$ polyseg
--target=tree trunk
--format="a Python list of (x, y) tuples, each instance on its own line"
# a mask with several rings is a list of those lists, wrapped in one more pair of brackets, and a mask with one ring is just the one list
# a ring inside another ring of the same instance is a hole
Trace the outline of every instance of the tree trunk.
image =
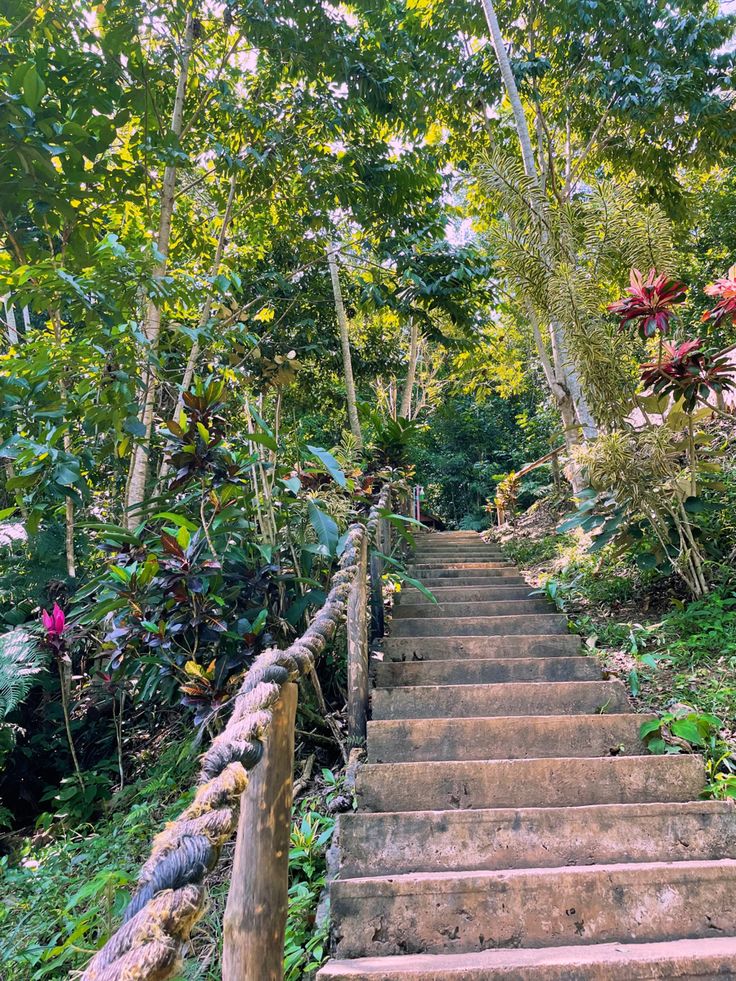
[(417, 317), (412, 317), (410, 324), (410, 343), (408, 361), (407, 375), (404, 387), (399, 415), (407, 419), (411, 419), (411, 411), (412, 397), (416, 374), (419, 344), (419, 331)]
[(353, 374), (347, 318), (344, 306), (339, 279), (336, 256), (337, 252), (336, 245), (328, 248), (327, 255), (340, 334), (347, 401), (347, 409), (350, 428), (355, 438), (358, 450), (362, 449), (363, 444), (362, 433), (358, 417), (357, 406), (357, 400)]
[(492, 0), (481, 0), (492, 42), (505, 88), (511, 105), (518, 135), (524, 168), (527, 175), (538, 183), (539, 178), (537, 172), (529, 129), (509, 59)]
[[(525, 172), (535, 183), (541, 194), (539, 171), (536, 165), (530, 132), (492, 0), (480, 0), (486, 19), (502, 78), (513, 112)], [(566, 348), (562, 326), (557, 330), (551, 324), (550, 332), (552, 341), (557, 381), (563, 384), (573, 398), (574, 408), (583, 424), (586, 436), (596, 434), (596, 427), (591, 413), (580, 387), (576, 370), (566, 357)], [(562, 340), (560, 356), (556, 356), (554, 348)], [(537, 211), (533, 200), (528, 203), (533, 211)], [(541, 226), (543, 222), (542, 215), (536, 214)], [(563, 423), (567, 433), (568, 427), (567, 423), (563, 417)]]
[[(154, 365), (154, 357), (158, 348), (161, 325), (161, 310), (159, 298), (149, 298), (146, 302), (143, 331), (149, 346), (146, 368), (144, 374), (144, 397), (140, 420), (144, 428), (143, 441), (134, 445), (131, 457), (126, 493), (124, 521), (128, 527), (134, 527), (142, 516), (142, 506), (145, 500), (149, 466), (150, 446), (157, 389), (157, 382)], [(161, 191), (159, 227), (156, 245), (160, 257), (153, 273), (154, 281), (160, 281), (166, 275), (174, 207), (177, 169), (175, 165), (166, 165)], [(190, 12), (187, 16), (185, 27), (179, 74), (169, 132), (177, 141), (182, 132), (183, 124), (183, 114), (194, 36), (194, 15)]]

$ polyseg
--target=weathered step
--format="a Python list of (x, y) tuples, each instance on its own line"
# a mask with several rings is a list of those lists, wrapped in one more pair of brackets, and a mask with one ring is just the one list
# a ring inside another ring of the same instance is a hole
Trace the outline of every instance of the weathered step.
[(478, 577), (474, 576), (452, 578), (448, 577), (443, 578), (425, 577), (414, 577), (427, 588), (434, 592), (435, 588), (451, 587), (460, 588), (465, 588), (497, 586), (524, 586), (531, 592), (532, 588), (522, 577), (516, 574), (507, 574), (502, 570), (490, 570), (495, 574)]
[(455, 760), (508, 760), (553, 757), (587, 757), (644, 754), (645, 748), (639, 736), (639, 726), (655, 717), (636, 713), (623, 713), (610, 715), (546, 716), (516, 716), (512, 717), (381, 721), (368, 722), (367, 757), (369, 762), (409, 762)]
[(419, 562), (429, 559), (448, 559), (457, 561), (477, 558), (482, 559), (487, 558), (508, 561), (502, 550), (481, 546), (455, 545), (449, 546), (417, 549), (412, 557)]
[(459, 685), (375, 688), (371, 699), (373, 720), (445, 719), (467, 717), (563, 715), (591, 714), (599, 712), (616, 713), (630, 712), (631, 708), (624, 685), (619, 681), (550, 682), (541, 687), (538, 683), (513, 683), (478, 685), (469, 684)]
[[(439, 604), (463, 602), (472, 603), (511, 599), (531, 599), (532, 587), (526, 584), (515, 585), (497, 584), (492, 585), (459, 587), (451, 586), (431, 587), (431, 592)], [(411, 587), (401, 589), (399, 596), (399, 606), (412, 605), (433, 605), (433, 600), (425, 595), (418, 589)]]
[(525, 598), (479, 602), (454, 602), (438, 604), (399, 604), (393, 611), (393, 619), (450, 618), (473, 618), (491, 616), (520, 615), (530, 613), (557, 612), (547, 600)]
[(702, 758), (694, 755), (647, 756), (631, 756), (518, 760), (431, 762), (364, 765), (358, 770), (357, 791), (361, 811), (403, 811), (496, 808), (567, 807), (572, 800), (579, 805), (692, 801), (698, 797), (706, 783)]
[(444, 571), (483, 570), (510, 569), (516, 570), (516, 566), (505, 560), (483, 560), (455, 561), (440, 559), (434, 559), (411, 564), (410, 568), (419, 572), (425, 570), (433, 572)]
[(413, 638), (409, 637), (384, 637), (382, 644), (386, 660), (417, 660), (479, 658), (509, 658), (537, 656), (544, 657), (573, 655), (581, 653), (582, 642), (578, 634), (535, 635), (444, 637), (440, 638), (432, 637)]
[(342, 878), (417, 872), (491, 870), (575, 866), (618, 863), (705, 860), (736, 857), (736, 809), (728, 802), (702, 801), (685, 803), (618, 804), (568, 807), (399, 812), (395, 813), (345, 813), (339, 817), (340, 870)]
[(437, 636), (468, 636), (530, 634), (566, 634), (568, 627), (567, 617), (554, 611), (554, 607), (549, 607), (549, 612), (533, 613), (514, 615), (477, 616), (458, 619), (451, 617), (423, 618), (398, 618), (391, 622), (391, 636), (410, 636), (414, 637)]
[(557, 946), (613, 942), (642, 942), (736, 934), (736, 863), (732, 860), (691, 862), (611, 864), (583, 867), (460, 873), (422, 873), (337, 880), (330, 886), (331, 912), (338, 931), (337, 956), (395, 955), (405, 953), (449, 953), (481, 950), (487, 948)]
[(512, 564), (496, 568), (474, 567), (468, 570), (455, 568), (443, 568), (423, 570), (426, 575), (418, 576), (423, 583), (425, 579), (437, 579), (452, 580), (445, 585), (456, 585), (455, 579), (462, 583), (467, 580), (476, 579), (480, 580), (504, 578), (508, 577), (521, 578), (518, 569)]
[(493, 684), (511, 682), (543, 682), (600, 680), (601, 668), (593, 657), (539, 657), (503, 659), (499, 657), (486, 659), (408, 661), (404, 662), (375, 662), (374, 675), (376, 683), (380, 687), (428, 685), (479, 684)]
[(709, 937), (700, 939), (681, 939), (662, 942), (627, 944), (619, 943), (536, 949), (488, 950), (464, 954), (438, 955), (421, 954), (393, 957), (378, 957), (329, 961), (317, 975), (318, 981), (711, 981), (733, 979), (736, 974), (736, 937)]

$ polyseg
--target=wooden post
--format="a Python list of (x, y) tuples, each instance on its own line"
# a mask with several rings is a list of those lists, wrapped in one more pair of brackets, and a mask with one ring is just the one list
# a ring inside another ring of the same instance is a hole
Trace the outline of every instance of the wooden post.
[(382, 564), (378, 555), (373, 551), (370, 556), (371, 606), (371, 639), (382, 638), (385, 632), (384, 611), (382, 588)]
[(357, 575), (351, 590), (347, 607), (347, 661), (348, 683), (348, 739), (351, 747), (366, 745), (368, 698), (369, 691), (368, 676), (369, 659), (367, 613), (367, 560), (368, 542), (365, 534), (361, 544)]
[(288, 903), (288, 857), (290, 841), (295, 718), (298, 691), (296, 684), (288, 683), (283, 686), (281, 696), (274, 709), (273, 722), (268, 734), (261, 762), (253, 771), (249, 785), (242, 797), (232, 876), (223, 923), (224, 936), (222, 970), (222, 981), (283, 981), (284, 938)]

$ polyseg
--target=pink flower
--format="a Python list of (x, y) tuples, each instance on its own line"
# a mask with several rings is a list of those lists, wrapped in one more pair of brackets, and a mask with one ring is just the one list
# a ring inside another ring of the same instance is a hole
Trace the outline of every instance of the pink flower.
[(44, 609), (42, 612), (42, 621), (45, 628), (50, 639), (58, 637), (63, 633), (66, 624), (64, 611), (55, 602), (51, 615)]

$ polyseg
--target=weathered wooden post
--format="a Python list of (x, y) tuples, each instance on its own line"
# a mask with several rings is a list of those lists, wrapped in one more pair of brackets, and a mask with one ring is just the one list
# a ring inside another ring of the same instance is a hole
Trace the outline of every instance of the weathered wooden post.
[(370, 592), (371, 614), (371, 639), (383, 637), (385, 631), (382, 583), (382, 562), (379, 556), (375, 551), (371, 551), (370, 560), (370, 578), (371, 588)]
[(367, 614), (367, 574), (368, 536), (364, 534), (360, 548), (357, 573), (352, 586), (347, 606), (347, 662), (348, 684), (348, 738), (351, 746), (363, 746), (366, 740), (369, 685), (368, 676), (369, 654)]
[(262, 759), (252, 773), (249, 785), (242, 797), (232, 876), (223, 923), (224, 934), (222, 972), (222, 981), (283, 981), (283, 951), (288, 902), (288, 855), (290, 842), (295, 721), (298, 688), (296, 684), (286, 683), (275, 708)]

